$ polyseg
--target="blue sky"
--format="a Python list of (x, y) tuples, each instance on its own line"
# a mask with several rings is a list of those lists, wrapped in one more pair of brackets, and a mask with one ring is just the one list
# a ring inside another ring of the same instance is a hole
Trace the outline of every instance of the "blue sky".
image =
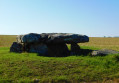
[(4, 34), (15, 35), (30, 33), (49, 33), (53, 32), (64, 33), (72, 33), (83, 34), (87, 35), (91, 37), (95, 37), (112, 36), (119, 36), (119, 0), (0, 0), (0, 34)]

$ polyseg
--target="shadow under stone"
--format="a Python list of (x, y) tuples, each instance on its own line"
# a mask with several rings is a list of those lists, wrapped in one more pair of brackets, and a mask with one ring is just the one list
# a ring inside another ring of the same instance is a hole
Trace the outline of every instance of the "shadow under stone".
[(90, 55), (91, 54), (93, 50), (87, 49), (81, 49), (79, 45), (75, 43), (73, 43), (72, 42), (71, 47), (70, 55), (78, 55), (76, 56), (84, 55), (82, 56)]
[(91, 55), (91, 54), (93, 50), (87, 49), (80, 49), (80, 46), (79, 45), (74, 43), (72, 44), (71, 45), (71, 49), (69, 52), (67, 45), (62, 43), (63, 44), (47, 44), (48, 50), (48, 51), (47, 55), (43, 55), (40, 53), (38, 53), (38, 56), (42, 56), (53, 57), (61, 57), (74, 56), (72, 55), (79, 56), (84, 56)]
[[(47, 48), (48, 50), (46, 55), (42, 55), (44, 56), (53, 57), (65, 57), (70, 56), (70, 51), (68, 49), (67, 45), (63, 43), (59, 44), (47, 44)], [(41, 56), (41, 53), (38, 53), (38, 56)]]
[(75, 52), (72, 53), (71, 51), (71, 55), (82, 56), (84, 56), (91, 55), (91, 54), (93, 50), (89, 49), (79, 49), (79, 51)]

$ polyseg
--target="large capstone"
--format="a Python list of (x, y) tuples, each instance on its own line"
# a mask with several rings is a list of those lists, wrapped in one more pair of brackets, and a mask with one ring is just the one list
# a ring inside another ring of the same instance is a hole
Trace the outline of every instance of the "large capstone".
[(37, 42), (42, 43), (40, 42), (45, 43), (69, 43), (67, 44), (76, 43), (82, 43), (90, 41), (89, 40), (88, 36), (84, 35), (76, 34), (62, 33), (43, 33), (41, 34), (32, 33), (28, 34), (22, 35), (17, 36), (17, 41), (20, 43), (39, 43)]
[(42, 35), (40, 36), (44, 38), (42, 39), (47, 38), (45, 42), (48, 43), (65, 43), (69, 44), (74, 43), (82, 43), (90, 41), (89, 40), (89, 39), (86, 35), (74, 34), (69, 33), (71, 34), (67, 33), (42, 33), (44, 34), (40, 34)]

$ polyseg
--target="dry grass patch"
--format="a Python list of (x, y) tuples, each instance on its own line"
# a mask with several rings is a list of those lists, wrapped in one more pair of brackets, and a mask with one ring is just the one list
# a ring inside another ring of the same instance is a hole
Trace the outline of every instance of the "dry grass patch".
[(0, 47), (10, 47), (13, 42), (16, 41), (16, 35), (0, 35)]
[(110, 49), (119, 51), (119, 38), (108, 38), (94, 37), (90, 37), (90, 41), (87, 43), (81, 43), (78, 45), (83, 46), (88, 46), (91, 47), (89, 46), (103, 49)]

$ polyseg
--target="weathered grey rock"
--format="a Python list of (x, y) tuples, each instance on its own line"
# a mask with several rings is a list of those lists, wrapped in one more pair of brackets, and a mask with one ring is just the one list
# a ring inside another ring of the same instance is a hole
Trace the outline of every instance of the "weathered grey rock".
[(91, 55), (92, 53), (92, 56), (104, 56), (110, 54), (118, 54), (119, 52), (117, 51), (107, 49), (103, 49), (101, 50), (96, 50), (92, 51)]
[(28, 33), (30, 34), (21, 35), (17, 36), (17, 43), (11, 47), (11, 51), (14, 52), (22, 52), (24, 51), (34, 53), (38, 53), (40, 55), (55, 56), (59, 56), (57, 57), (64, 56), (69, 56), (70, 54), (70, 52), (67, 47), (66, 44), (71, 44), (71, 53), (73, 53), (77, 54), (80, 49), (80, 48), (77, 44), (77, 43), (81, 43), (88, 42), (89, 40), (88, 36), (84, 35), (77, 34), (61, 33), (44, 33), (40, 34), (32, 33)]
[(18, 35), (16, 39), (17, 41), (17, 43), (21, 43), (22, 41), (22, 39), (23, 35)]
[(42, 44), (38, 44), (34, 43), (36, 44), (30, 44), (26, 45), (26, 49), (27, 47), (26, 51), (32, 53), (39, 53), (41, 55), (48, 55), (48, 48), (46, 44), (40, 43)]
[(13, 42), (12, 46), (10, 48), (10, 52), (15, 52), (19, 53), (23, 52), (23, 45), (16, 42)]
[(41, 33), (41, 37), (42, 35), (46, 35), (47, 39), (48, 38), (46, 42), (47, 43), (69, 43), (67, 44), (76, 43), (82, 43), (90, 41), (89, 40), (88, 36), (84, 35), (77, 34), (73, 34), (69, 33), (71, 34), (67, 33), (53, 33), (45, 34), (46, 33), (42, 34)]
[(63, 33), (43, 33), (41, 34), (31, 33), (29, 34), (21, 35), (17, 37), (17, 41), (20, 43), (36, 43), (40, 42), (47, 43), (70, 43), (68, 44), (75, 43), (79, 43), (88, 42), (89, 40), (88, 36), (84, 35), (75, 34)]
[(19, 35), (17, 37), (17, 42), (22, 43), (36, 43), (40, 42), (41, 37), (40, 34), (33, 33), (29, 33), (31, 34)]

